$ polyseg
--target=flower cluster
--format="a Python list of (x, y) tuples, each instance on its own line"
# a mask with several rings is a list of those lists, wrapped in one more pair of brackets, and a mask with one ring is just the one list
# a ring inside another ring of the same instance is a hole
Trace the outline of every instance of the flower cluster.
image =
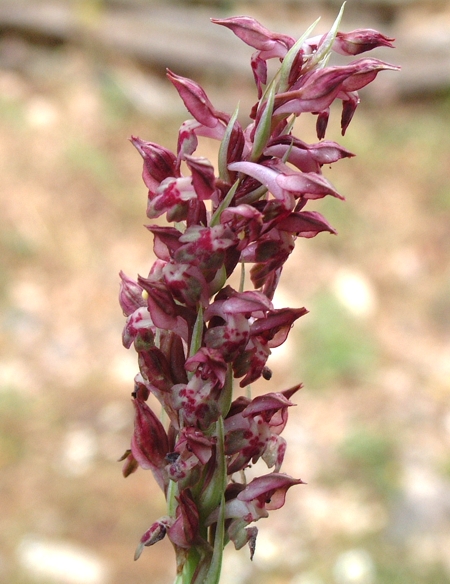
[[(373, 80), (380, 71), (398, 68), (374, 58), (363, 58), (342, 66), (326, 66), (331, 51), (353, 56), (379, 46), (392, 46), (392, 40), (373, 30), (358, 30), (345, 34), (337, 31), (339, 17), (329, 34), (308, 38), (311, 29), (299, 40), (270, 31), (248, 16), (212, 21), (226, 27), (255, 50), (251, 62), (258, 98), (246, 127), (241, 126), (237, 110), (232, 116), (216, 109), (198, 83), (169, 71), (168, 76), (193, 118), (181, 124), (176, 152), (136, 137), (130, 139), (144, 161), (143, 179), (148, 189), (147, 218), (165, 217), (166, 225), (150, 224), (156, 260), (147, 276), (133, 280), (121, 273), (120, 304), (127, 319), (123, 334), (123, 345), (136, 348), (139, 366), (133, 394), (135, 425), (130, 448), (123, 457), (125, 477), (139, 467), (151, 470), (168, 503), (167, 515), (155, 522), (142, 537), (135, 556), (167, 535), (176, 551), (179, 582), (218, 582), (222, 549), (230, 539), (238, 550), (247, 543), (253, 556), (257, 532), (254, 522), (283, 505), (287, 489), (303, 482), (280, 472), (287, 445), (281, 434), (286, 424), (292, 397), (301, 386), (252, 398), (233, 395), (233, 379), (240, 379), (240, 388), (272, 375), (266, 364), (272, 348), (284, 343), (294, 322), (308, 311), (304, 308), (274, 308), (273, 299), (282, 271), (298, 237), (311, 238), (322, 232), (336, 232), (319, 212), (304, 209), (309, 200), (329, 196), (342, 198), (321, 172), (322, 166), (354, 155), (334, 142), (324, 140), (331, 102), (342, 100), (342, 129), (344, 133), (359, 102), (357, 91)], [(305, 111), (316, 114), (318, 143), (308, 144), (293, 135), (294, 120)], [(195, 154), (200, 136), (220, 141), (217, 169), (205, 158)], [(227, 283), (235, 270), (243, 269), (248, 263), (252, 289), (245, 291), (243, 276), (238, 290)], [(246, 483), (244, 470), (261, 458), (271, 471)], [(166, 423), (161, 422), (146, 402), (150, 395), (157, 399), (165, 412)], [(279, 59), (280, 69), (269, 83), (267, 60)]]

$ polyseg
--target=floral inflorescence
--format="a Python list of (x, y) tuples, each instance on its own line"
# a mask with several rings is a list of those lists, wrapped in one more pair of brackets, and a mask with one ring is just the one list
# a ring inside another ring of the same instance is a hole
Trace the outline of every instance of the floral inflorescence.
[[(327, 66), (331, 51), (350, 56), (381, 46), (392, 46), (392, 40), (369, 28), (341, 34), (337, 29), (340, 17), (327, 35), (308, 38), (312, 28), (299, 40), (270, 31), (252, 18), (243, 16), (212, 21), (226, 27), (255, 50), (250, 60), (258, 96), (247, 127), (241, 127), (237, 111), (232, 115), (216, 110), (199, 84), (169, 71), (168, 76), (193, 118), (181, 124), (176, 152), (133, 136), (130, 140), (144, 160), (143, 179), (148, 189), (147, 218), (165, 217), (167, 225), (153, 224), (146, 226), (153, 236), (156, 260), (147, 276), (133, 280), (121, 273), (120, 304), (127, 319), (123, 334), (123, 345), (136, 348), (139, 367), (133, 394), (135, 425), (130, 450), (123, 456), (125, 477), (139, 467), (151, 470), (168, 503), (167, 515), (155, 522), (142, 537), (135, 555), (167, 536), (175, 547), (179, 582), (218, 582), (222, 549), (230, 539), (238, 550), (248, 543), (252, 557), (258, 532), (253, 523), (283, 505), (287, 489), (303, 482), (280, 471), (287, 445), (281, 434), (287, 421), (292, 396), (300, 386), (251, 398), (245, 395), (233, 396), (233, 379), (240, 379), (240, 388), (271, 375), (267, 362), (271, 349), (284, 343), (294, 322), (308, 311), (304, 308), (274, 308), (273, 300), (282, 270), (298, 237), (311, 238), (321, 232), (336, 232), (319, 212), (304, 209), (309, 200), (330, 196), (343, 199), (322, 173), (322, 166), (354, 155), (335, 142), (324, 140), (330, 107), (337, 98), (343, 104), (341, 125), (343, 135), (359, 102), (357, 91), (372, 81), (380, 71), (398, 68), (375, 58), (360, 58), (347, 65)], [(317, 116), (317, 143), (308, 144), (292, 134), (296, 117), (307, 111)], [(200, 136), (220, 141), (217, 171), (208, 159), (195, 155)], [(231, 275), (248, 263), (252, 289), (235, 289), (228, 283)], [(272, 471), (246, 482), (244, 470), (261, 458)], [(166, 415), (164, 424), (146, 403), (150, 394), (158, 400)], [(273, 79), (268, 82), (267, 60), (276, 58), (281, 64)]]

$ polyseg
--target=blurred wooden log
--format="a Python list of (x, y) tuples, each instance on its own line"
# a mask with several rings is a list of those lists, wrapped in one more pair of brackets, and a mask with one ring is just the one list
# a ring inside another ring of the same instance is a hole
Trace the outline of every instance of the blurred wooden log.
[[(210, 25), (209, 20), (212, 11), (196, 7), (149, 4), (147, 8), (128, 8), (110, 7), (88, 17), (79, 10), (80, 3), (14, 2), (7, 1), (0, 4), (0, 32), (13, 31), (25, 35), (38, 36), (58, 42), (78, 43), (84, 42), (92, 49), (114, 54), (120, 54), (163, 71), (167, 67), (185, 75), (192, 75), (201, 78), (203, 74), (239, 77), (243, 79), (250, 79), (248, 63), (251, 48), (238, 41), (230, 32), (222, 28)], [(424, 28), (421, 36), (400, 30), (396, 36), (395, 26), (391, 31), (381, 26), (383, 33), (397, 37), (395, 51), (381, 49), (377, 50), (377, 57), (400, 64), (402, 68), (401, 74), (385, 74), (373, 87), (372, 94), (379, 98), (387, 94), (405, 97), (442, 91), (450, 87), (450, 26), (444, 19), (437, 30)], [(388, 0), (392, 3), (404, 6), (419, 0)], [(292, 23), (286, 23), (283, 31), (296, 35), (300, 29), (292, 30)], [(376, 26), (372, 18), (367, 26)], [(283, 23), (277, 22), (278, 29)], [(364, 22), (360, 17), (358, 24)]]
[(149, 5), (147, 9), (110, 9), (88, 16), (74, 4), (50, 3), (7, 2), (0, 5), (0, 31), (13, 31), (34, 37), (43, 37), (57, 42), (88, 43), (91, 47), (97, 45), (133, 58), (156, 67), (201, 70), (214, 70), (220, 67), (229, 73), (243, 72), (249, 68), (239, 58), (229, 60), (229, 55), (249, 54), (245, 47), (236, 41), (231, 34), (224, 29), (209, 24), (210, 12), (170, 6), (165, 7)]

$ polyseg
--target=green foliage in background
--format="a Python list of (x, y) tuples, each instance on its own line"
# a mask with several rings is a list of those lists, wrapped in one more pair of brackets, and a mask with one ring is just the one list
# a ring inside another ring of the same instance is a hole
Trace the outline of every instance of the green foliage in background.
[(338, 447), (338, 452), (343, 462), (347, 479), (359, 482), (377, 495), (383, 498), (389, 498), (395, 494), (398, 482), (398, 465), (396, 457), (396, 451), (395, 437), (386, 432), (382, 434), (378, 432), (370, 431), (362, 427), (356, 427), (349, 432), (343, 441)]
[(308, 307), (310, 311), (307, 322), (301, 330), (301, 363), (302, 375), (306, 388), (315, 389), (325, 389), (335, 382), (346, 383), (353, 385), (360, 380), (367, 379), (376, 365), (378, 351), (376, 342), (368, 330), (347, 311), (331, 292), (325, 291), (316, 296)]

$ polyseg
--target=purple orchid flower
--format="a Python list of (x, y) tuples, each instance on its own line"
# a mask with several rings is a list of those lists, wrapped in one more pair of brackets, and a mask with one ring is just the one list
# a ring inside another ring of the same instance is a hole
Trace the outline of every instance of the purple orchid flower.
[[(135, 557), (167, 535), (175, 550), (177, 561), (177, 584), (218, 584), (223, 548), (230, 539), (238, 550), (247, 544), (254, 557), (258, 529), (252, 524), (284, 505), (287, 490), (304, 482), (281, 472), (287, 444), (281, 435), (287, 423), (291, 399), (302, 384), (284, 391), (270, 391), (252, 398), (234, 395), (234, 378), (249, 396), (251, 383), (272, 377), (268, 364), (272, 349), (285, 342), (295, 322), (307, 313), (306, 308), (274, 308), (273, 300), (286, 263), (299, 238), (311, 238), (323, 233), (336, 234), (336, 230), (313, 206), (316, 200), (329, 196), (343, 199), (321, 171), (329, 165), (354, 155), (335, 142), (324, 139), (333, 101), (342, 101), (341, 129), (344, 135), (360, 102), (358, 92), (384, 71), (396, 71), (398, 67), (374, 58), (361, 58), (345, 65), (327, 65), (332, 51), (348, 57), (382, 46), (391, 48), (393, 39), (371, 29), (359, 29), (346, 33), (338, 31), (342, 11), (329, 33), (308, 38), (311, 29), (300, 40), (269, 30), (248, 15), (212, 21), (227, 28), (255, 50), (250, 59), (258, 97), (245, 128), (240, 123), (237, 110), (231, 115), (217, 109), (197, 82), (168, 71), (168, 76), (192, 117), (180, 126), (175, 152), (133, 136), (130, 140), (143, 159), (143, 180), (148, 190), (147, 216), (160, 222), (146, 226), (153, 237), (154, 262), (148, 274), (133, 280), (121, 272), (119, 302), (126, 319), (122, 343), (137, 352), (139, 371), (134, 380), (133, 399), (135, 422), (130, 449), (122, 456), (124, 477), (140, 468), (151, 470), (167, 501), (167, 515), (152, 524), (140, 540)], [(293, 134), (295, 118), (307, 112), (317, 116), (316, 129), (319, 141), (310, 145)], [(206, 137), (220, 142), (217, 165), (196, 153), (200, 139)], [(261, 460), (274, 471), (246, 482), (246, 470)], [(164, 424), (146, 403), (151, 395), (165, 411)], [(278, 70), (270, 80), (268, 62), (273, 59), (279, 63)], [(233, 289), (229, 279), (240, 270), (239, 288)], [(250, 282), (245, 281), (245, 265), (249, 265)]]

